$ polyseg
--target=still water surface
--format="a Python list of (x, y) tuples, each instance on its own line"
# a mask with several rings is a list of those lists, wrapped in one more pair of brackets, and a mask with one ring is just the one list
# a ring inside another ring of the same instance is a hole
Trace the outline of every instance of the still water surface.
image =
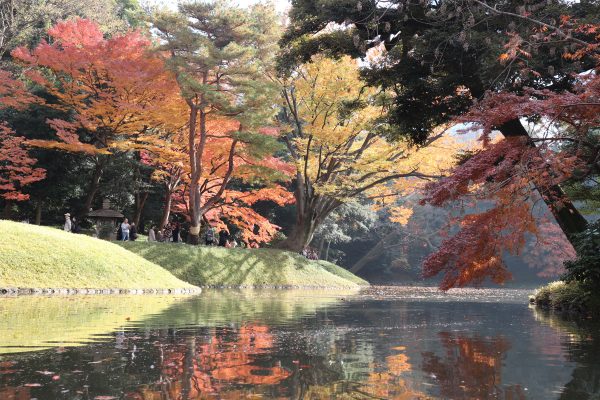
[(362, 293), (305, 291), (207, 291), (196, 297), (122, 296), (0, 298), (0, 400), (57, 399), (231, 399), (252, 398), (277, 399), (600, 399), (600, 330), (597, 324), (566, 321), (527, 307), (528, 290), (461, 290), (443, 294), (428, 288), (372, 288)]

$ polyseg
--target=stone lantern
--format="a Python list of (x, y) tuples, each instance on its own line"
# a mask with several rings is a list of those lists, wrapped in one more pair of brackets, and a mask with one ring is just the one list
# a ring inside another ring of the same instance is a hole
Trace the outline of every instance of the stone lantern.
[(107, 240), (116, 240), (116, 233), (120, 222), (124, 217), (124, 215), (117, 211), (110, 209), (110, 202), (108, 199), (104, 199), (101, 209), (91, 211), (85, 216), (94, 221), (96, 228), (96, 237)]

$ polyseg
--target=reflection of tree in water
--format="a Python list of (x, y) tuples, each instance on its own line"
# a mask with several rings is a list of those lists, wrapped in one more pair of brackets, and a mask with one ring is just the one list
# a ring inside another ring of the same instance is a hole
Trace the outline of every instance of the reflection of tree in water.
[(386, 357), (383, 363), (379, 364), (375, 363), (369, 366), (371, 371), (366, 378), (356, 381), (337, 381), (327, 384), (317, 384), (307, 387), (302, 397), (295, 397), (299, 399), (327, 399), (334, 398), (338, 400), (363, 399), (425, 400), (433, 398), (412, 388), (411, 380), (404, 375), (412, 370), (412, 366), (403, 346), (391, 348), (396, 353)]
[(177, 344), (163, 348), (161, 358), (161, 379), (156, 385), (140, 388), (136, 394), (131, 393), (128, 398), (152, 399), (160, 393), (165, 399), (196, 399), (204, 396), (223, 392), (226, 388), (234, 388), (246, 385), (276, 385), (292, 374), (278, 362), (266, 357), (273, 347), (274, 339), (267, 326), (255, 325), (244, 325), (237, 329), (213, 328), (206, 337), (189, 337)]
[(561, 400), (595, 400), (600, 399), (600, 322), (561, 316), (532, 307), (536, 320), (548, 325), (560, 332), (565, 340), (564, 346), (567, 351), (568, 359), (576, 364), (572, 374), (572, 379), (566, 385), (560, 397)]
[(486, 398), (503, 399), (525, 399), (525, 394), (521, 386), (517, 385), (509, 386), (502, 386), (502, 361), (510, 347), (508, 340), (500, 336), (492, 338), (442, 332), (439, 335), (445, 354), (441, 356), (430, 352), (423, 353), (423, 371), (430, 376), (439, 389), (441, 397), (457, 399), (482, 399)]

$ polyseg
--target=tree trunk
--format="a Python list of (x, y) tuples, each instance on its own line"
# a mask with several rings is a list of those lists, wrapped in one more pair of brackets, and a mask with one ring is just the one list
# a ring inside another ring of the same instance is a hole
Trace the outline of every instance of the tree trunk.
[(198, 183), (192, 183), (190, 186), (189, 214), (190, 220), (190, 229), (188, 235), (188, 244), (195, 245), (200, 245), (200, 231), (201, 227), (202, 215), (200, 212), (200, 203), (201, 197)]
[(362, 270), (367, 264), (377, 256), (379, 256), (384, 249), (385, 245), (397, 235), (397, 232), (393, 231), (385, 236), (373, 247), (360, 259), (350, 268), (350, 272), (355, 274)]
[(186, 345), (184, 358), (183, 367), (181, 394), (181, 400), (188, 400), (191, 398), (191, 394), (193, 386), (194, 372), (194, 360), (196, 356), (196, 337), (191, 337), (186, 339)]
[(102, 175), (105, 162), (101, 161), (96, 164), (88, 192), (84, 205), (83, 215), (87, 214), (90, 210), (93, 202), (97, 193)]
[(2, 218), (7, 220), (11, 219), (12, 215), (12, 211), (13, 201), (4, 199), (5, 203), (5, 204), (3, 212), (3, 216)]
[(149, 195), (149, 192), (145, 192), (140, 195), (138, 192), (136, 195), (136, 200), (135, 198), (136, 207), (135, 211), (134, 218), (133, 220), (136, 226), (139, 226), (139, 224), (145, 203)]
[(38, 201), (36, 202), (35, 219), (35, 224), (37, 225), (41, 225), (42, 209), (42, 201)]
[[(551, 211), (559, 225), (569, 240), (572, 241), (573, 234), (583, 232), (587, 227), (587, 222), (583, 215), (578, 211), (559, 185), (554, 185), (544, 192), (544, 201)], [(528, 133), (521, 123), (518, 119), (514, 119), (497, 128), (506, 137), (529, 137)]]
[(320, 259), (322, 259), (323, 250), (324, 246), (325, 239), (322, 237), (319, 242), (319, 247), (318, 254)]
[(299, 252), (309, 245), (313, 238), (317, 225), (313, 219), (305, 215), (297, 216), (296, 224), (293, 228), (289, 236), (281, 243), (280, 248), (295, 252)]
[[(202, 172), (202, 155), (204, 147), (205, 135), (205, 116), (203, 112), (200, 112), (200, 122), (198, 118), (199, 109), (195, 106), (191, 106), (189, 120), (188, 145), (190, 172), (191, 177), (189, 187), (189, 202), (188, 213), (190, 221), (190, 227), (188, 235), (188, 243), (194, 245), (199, 244), (200, 240), (199, 236), (201, 220), (200, 208), (201, 200), (199, 183)], [(197, 137), (196, 130), (199, 121), (200, 144), (196, 142)]]
[(327, 246), (326, 248), (325, 259), (323, 260), (328, 261), (330, 247), (330, 243), (332, 242), (328, 241), (327, 242)]
[(163, 211), (159, 227), (159, 229), (162, 229), (167, 224), (169, 220), (172, 201), (172, 198), (171, 193), (167, 193), (164, 204)]

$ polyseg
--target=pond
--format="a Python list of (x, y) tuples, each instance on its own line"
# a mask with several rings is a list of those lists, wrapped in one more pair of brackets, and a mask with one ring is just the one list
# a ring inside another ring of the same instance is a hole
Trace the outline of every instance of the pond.
[(289, 399), (597, 399), (600, 394), (600, 331), (597, 324), (571, 322), (538, 311), (526, 305), (530, 290), (468, 289), (441, 293), (431, 288), (403, 287), (375, 287), (361, 292), (208, 290), (194, 297), (130, 296), (48, 297), (0, 298), (0, 400), (55, 399), (238, 399), (242, 398)]

